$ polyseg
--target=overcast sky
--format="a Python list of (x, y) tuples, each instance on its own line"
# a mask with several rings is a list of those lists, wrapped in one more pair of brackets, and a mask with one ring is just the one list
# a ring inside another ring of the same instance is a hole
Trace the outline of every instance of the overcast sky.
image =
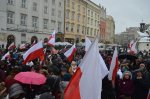
[(150, 23), (150, 0), (90, 0), (93, 1), (97, 4), (99, 4), (99, 3), (104, 6), (107, 10), (107, 14), (112, 15), (114, 17), (116, 28), (116, 33), (121, 33), (119, 32), (125, 31), (126, 27), (132, 27), (139, 26), (139, 23), (143, 21), (142, 20), (146, 23)]

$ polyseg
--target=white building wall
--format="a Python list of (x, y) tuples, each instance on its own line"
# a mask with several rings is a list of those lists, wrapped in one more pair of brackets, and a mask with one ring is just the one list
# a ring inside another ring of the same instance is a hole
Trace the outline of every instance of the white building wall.
[[(21, 43), (21, 34), (22, 32), (19, 30), (27, 30), (24, 32), (26, 35), (26, 42), (30, 43), (31, 41), (31, 37), (33, 36), (37, 36), (38, 40), (42, 39), (47, 38), (49, 37), (49, 33), (50, 35), (55, 28), (56, 32), (60, 32), (64, 33), (64, 0), (55, 0), (55, 5), (52, 5), (52, 0), (46, 0), (49, 2), (45, 2), (45, 0), (26, 0), (26, 8), (22, 8), (21, 6), (22, 0), (14, 0), (14, 4), (12, 5), (7, 4), (8, 0), (0, 0), (0, 37), (1, 35), (0, 41), (4, 41), (7, 42), (7, 37), (5, 37), (3, 36), (7, 36), (11, 34), (15, 36), (15, 42), (17, 45)], [(7, 24), (7, 11), (12, 11), (15, 13), (14, 18), (15, 23), (13, 24)], [(21, 26), (20, 23), (20, 18), (21, 14), (26, 14), (27, 16), (27, 26)], [(38, 24), (37, 28), (32, 27), (32, 16), (34, 16), (38, 17)], [(43, 19), (48, 19), (48, 29), (43, 29)], [(36, 2), (37, 4), (37, 11), (33, 11), (33, 2)], [(44, 6), (47, 6), (48, 8), (48, 13), (46, 14), (44, 14)], [(61, 22), (61, 31), (58, 31), (58, 22)], [(52, 16), (52, 8), (56, 9), (55, 10), (55, 16)], [(54, 20), (55, 22), (55, 26), (52, 26), (51, 20)], [(58, 11), (61, 11), (61, 17), (58, 17)], [(3, 38), (2, 40), (2, 36), (6, 39), (4, 40)], [(12, 30), (10, 30), (6, 29), (8, 28)], [(60, 5), (61, 2), (61, 7)]]
[(141, 43), (139, 43), (138, 46), (138, 50), (141, 51), (145, 51), (143, 50), (149, 51), (150, 49), (150, 42), (144, 42), (146, 43), (143, 42)]

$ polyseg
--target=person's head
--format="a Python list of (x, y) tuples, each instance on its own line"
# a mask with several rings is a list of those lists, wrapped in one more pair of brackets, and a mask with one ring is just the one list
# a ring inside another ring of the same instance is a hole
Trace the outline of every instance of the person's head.
[(72, 67), (76, 67), (77, 65), (75, 61), (72, 61), (71, 65)]
[(9, 99), (22, 99), (25, 93), (21, 85), (17, 83), (13, 84), (9, 89)]
[(62, 69), (61, 67), (61, 74), (62, 76), (66, 74), (67, 73), (67, 69), (63, 67)]
[(141, 63), (140, 66), (140, 68), (145, 68), (145, 64), (143, 63)]
[(131, 79), (131, 77), (132, 75), (130, 71), (125, 71), (123, 74), (123, 79), (127, 79), (125, 80), (130, 79)]
[(137, 77), (142, 77), (143, 75), (141, 71), (139, 71), (135, 74), (137, 74)]

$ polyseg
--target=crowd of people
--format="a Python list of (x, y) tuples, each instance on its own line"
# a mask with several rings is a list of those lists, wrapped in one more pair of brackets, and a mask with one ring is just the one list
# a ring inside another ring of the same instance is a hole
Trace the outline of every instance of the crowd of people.
[[(85, 54), (84, 48), (77, 48), (77, 50), (72, 61), (70, 63), (64, 55), (66, 48), (64, 48), (54, 53), (51, 48), (46, 48), (46, 52), (45, 55), (44, 60), (41, 64), (41, 62), (38, 58), (29, 62), (25, 65), (21, 64), (23, 63), (22, 51), (18, 50), (11, 51), (10, 53), (10, 57), (8, 57), (4, 60), (0, 60), (0, 99), (64, 99), (64, 91), (66, 87), (71, 79), (72, 76), (76, 71)], [(146, 52), (139, 52), (136, 57), (138, 57), (132, 60), (127, 58), (122, 59), (121, 57), (119, 60), (119, 68), (115, 82), (113, 86), (111, 81), (109, 81), (107, 76), (103, 79), (102, 92), (102, 99), (146, 99), (149, 91), (150, 85), (150, 51), (145, 53)], [(39, 85), (25, 84), (15, 80), (14, 77), (20, 72), (28, 72), (26, 71), (34, 72), (42, 74), (47, 78), (45, 83), (41, 85)], [(103, 51), (105, 52), (100, 52), (109, 70), (109, 69), (111, 62), (113, 52), (109, 52)], [(7, 50), (0, 50), (0, 55), (1, 59), (2, 57), (6, 52), (7, 54)]]

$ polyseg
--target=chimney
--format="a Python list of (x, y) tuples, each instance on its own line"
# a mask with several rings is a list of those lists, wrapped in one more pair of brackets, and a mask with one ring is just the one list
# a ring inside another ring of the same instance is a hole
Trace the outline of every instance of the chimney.
[(145, 23), (140, 23), (140, 32), (144, 33), (145, 31)]

